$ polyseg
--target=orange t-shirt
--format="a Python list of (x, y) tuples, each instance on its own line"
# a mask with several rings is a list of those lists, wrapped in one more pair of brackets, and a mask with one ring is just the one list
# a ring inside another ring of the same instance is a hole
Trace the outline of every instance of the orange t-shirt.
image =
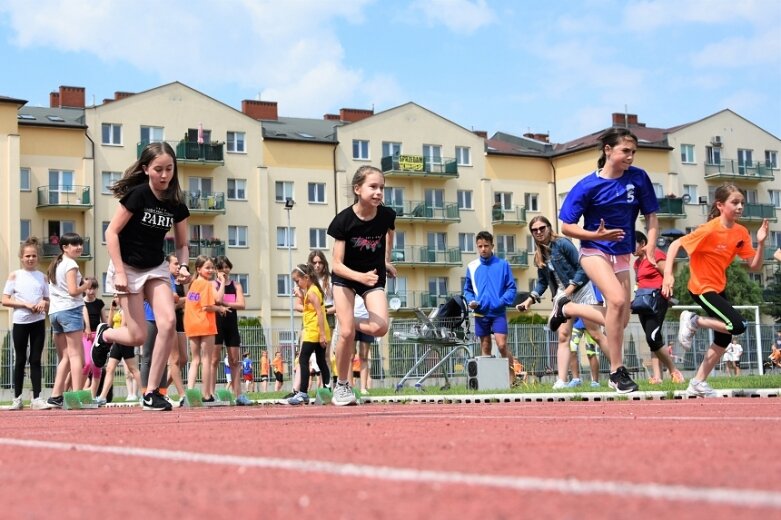
[(280, 357), (275, 357), (272, 362), (272, 365), (274, 369), (274, 373), (275, 372), (283, 373), (283, 359)]
[(352, 361), (352, 372), (356, 372), (360, 371), (361, 367), (361, 362), (360, 357), (356, 354)]
[(690, 279), (688, 285), (689, 292), (699, 295), (708, 292), (722, 293), (726, 286), (726, 270), (736, 255), (744, 259), (751, 259), (755, 253), (748, 230), (736, 222), (731, 228), (727, 228), (722, 225), (720, 218), (715, 218), (700, 226), (693, 232), (681, 238), (681, 244), (690, 257)]
[(203, 310), (205, 306), (210, 306), (215, 305), (215, 291), (211, 282), (199, 277), (190, 285), (186, 298), (184, 313), (184, 324), (185, 332), (188, 337), (195, 337), (213, 335), (217, 335), (216, 316), (215, 312)]
[(269, 374), (269, 362), (267, 357), (262, 357), (261, 360), (261, 369), (260, 374), (266, 376), (270, 375)]

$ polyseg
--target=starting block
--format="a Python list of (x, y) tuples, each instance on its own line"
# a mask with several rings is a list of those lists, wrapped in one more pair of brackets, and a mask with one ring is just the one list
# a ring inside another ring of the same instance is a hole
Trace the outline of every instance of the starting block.
[(314, 404), (319, 405), (326, 405), (331, 403), (332, 397), (332, 391), (328, 388), (321, 387), (317, 389), (315, 400), (314, 399)]
[(63, 397), (63, 409), (67, 410), (82, 409), (97, 409), (98, 407), (97, 403), (95, 403), (89, 390), (82, 390), (80, 391), (64, 392)]
[(358, 388), (352, 388), (353, 393), (356, 399), (356, 403), (358, 404), (362, 404), (363, 402), (363, 396)]
[(198, 389), (187, 389), (185, 392), (185, 401), (184, 406), (189, 407), (203, 407), (202, 396), (202, 392)]
[(235, 406), (235, 398), (232, 393), (229, 389), (218, 389), (216, 392), (216, 396), (215, 403), (205, 403), (208, 405), (214, 405), (219, 402), (220, 404), (216, 406)]

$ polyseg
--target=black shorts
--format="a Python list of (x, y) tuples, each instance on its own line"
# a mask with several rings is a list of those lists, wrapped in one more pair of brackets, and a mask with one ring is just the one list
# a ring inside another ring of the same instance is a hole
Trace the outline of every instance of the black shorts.
[[(262, 375), (264, 376), (260, 376), (259, 381), (262, 382), (267, 382), (269, 380), (268, 376)], [(280, 375), (281, 377), (281, 374)], [(256, 380), (257, 382), (257, 379)]]
[(111, 347), (109, 357), (110, 358), (118, 360), (127, 359), (131, 359), (135, 357), (135, 347), (122, 345), (115, 343)]
[(280, 372), (274, 372), (274, 375), (277, 382), (282, 383), (283, 381), (283, 374)]
[(359, 372), (361, 371), (353, 371), (352, 373), (354, 378), (360, 378), (361, 373)]
[(332, 275), (332, 281), (333, 285), (345, 287), (353, 290), (354, 292), (362, 297), (367, 293), (376, 290), (384, 290), (386, 281), (385, 275), (385, 271), (383, 270), (376, 285), (372, 286), (368, 286), (355, 281), (346, 279), (333, 274)]

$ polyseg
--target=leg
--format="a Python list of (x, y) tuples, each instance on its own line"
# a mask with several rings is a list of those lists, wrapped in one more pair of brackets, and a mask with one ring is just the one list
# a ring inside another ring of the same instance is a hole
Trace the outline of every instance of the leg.
[(317, 344), (310, 342), (303, 342), (301, 348), (298, 359), (299, 359), (299, 366), (300, 380), (299, 391), (306, 393), (308, 392), (310, 380), (310, 366), (309, 362), (315, 346)]
[(25, 324), (13, 323), (12, 333), (15, 357), (14, 362), (13, 380), (14, 392), (14, 397), (21, 397), (23, 388), (23, 381), (27, 359), (27, 347), (30, 336), (30, 324)]
[(83, 347), (81, 339), (82, 335), (82, 331), (64, 333), (67, 351), (67, 356), (70, 360), (70, 369), (71, 379), (74, 390), (78, 390), (82, 389), (83, 383)]
[(242, 365), (240, 357), (240, 349), (239, 345), (234, 347), (227, 347), (227, 353), (233, 379), (232, 384), (232, 389), (235, 396), (238, 396), (242, 394), (242, 386), (243, 374)]
[(201, 336), (202, 358), (202, 393), (205, 399), (213, 398), (216, 385), (216, 374), (214, 370), (213, 359), (217, 354), (214, 342), (214, 336)]
[(46, 338), (45, 319), (32, 324), (30, 331), (30, 353), (29, 358), (30, 372), (30, 376), (33, 392), (33, 398), (39, 398), (42, 387), (42, 355)]
[(369, 319), (354, 319), (354, 326), (363, 333), (376, 337), (381, 337), (385, 335), (388, 329), (389, 323), (388, 304), (386, 294), (384, 290), (372, 290), (364, 294), (365, 305), (369, 315)]
[(330, 386), (330, 372), (328, 360), (326, 357), (327, 347), (322, 347), (324, 346), (318, 344), (314, 347), (314, 351), (317, 363), (321, 370), (320, 377), (321, 386), (326, 387)]
[(154, 312), (157, 331), (148, 377), (150, 386), (157, 385), (164, 380), (167, 362), (171, 346), (177, 341), (175, 310), (170, 284), (167, 280), (152, 280), (145, 285), (145, 294)]
[(359, 345), (359, 355), (361, 363), (360, 373), (361, 371), (361, 391), (368, 391), (369, 386), (370, 366), (370, 352), (371, 344), (366, 342), (361, 342)]
[(563, 384), (569, 380), (568, 375), (570, 360), (570, 339), (572, 323), (572, 319), (561, 325), (558, 331), (557, 356), (557, 379)]
[[(355, 294), (351, 289), (340, 286), (334, 286), (333, 288), (336, 313), (339, 326), (339, 332), (336, 345), (336, 358), (337, 374), (339, 382), (344, 382), (348, 381), (351, 368), (351, 364), (354, 353), (354, 332), (355, 328), (354, 307), (354, 302)], [(368, 293), (367, 296), (371, 295), (373, 293)]]
[(140, 377), (141, 395), (146, 394), (149, 386), (149, 372), (154, 351), (157, 334), (157, 329), (155, 321), (146, 321), (147, 331), (147, 335), (146, 340), (142, 347), (140, 359), (137, 364), (140, 366)]
[(106, 399), (110, 389), (112, 388), (114, 376), (114, 373), (119, 362), (117, 358), (110, 357), (107, 364), (105, 368), (105, 377), (103, 382), (103, 386), (100, 395), (103, 399)]
[(199, 365), (201, 365), (201, 337), (189, 337), (190, 349), (190, 365), (187, 380), (187, 389), (194, 389), (197, 381), (198, 371)]

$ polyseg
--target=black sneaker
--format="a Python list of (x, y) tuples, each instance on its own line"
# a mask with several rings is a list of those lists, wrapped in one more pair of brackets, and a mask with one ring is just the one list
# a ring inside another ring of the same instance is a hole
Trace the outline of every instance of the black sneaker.
[(548, 320), (548, 326), (551, 331), (557, 331), (561, 324), (565, 323), (569, 319), (564, 315), (563, 308), (564, 306), (571, 301), (562, 291), (561, 296), (554, 298), (552, 310)]
[(160, 394), (158, 389), (154, 389), (153, 391), (149, 392), (143, 396), (142, 405), (142, 410), (159, 411), (171, 411), (173, 406)]
[(47, 408), (51, 409), (54, 408), (62, 408), (63, 406), (63, 396), (58, 396), (56, 397), (50, 397), (46, 402)]
[(631, 378), (627, 370), (623, 365), (614, 372), (609, 374), (609, 387), (613, 389), (620, 394), (624, 394), (634, 392), (638, 390), (638, 386)]
[(109, 326), (105, 323), (100, 323), (97, 327), (91, 350), (91, 358), (94, 365), (99, 368), (103, 368), (106, 364), (111, 345), (103, 340), (103, 333)]

